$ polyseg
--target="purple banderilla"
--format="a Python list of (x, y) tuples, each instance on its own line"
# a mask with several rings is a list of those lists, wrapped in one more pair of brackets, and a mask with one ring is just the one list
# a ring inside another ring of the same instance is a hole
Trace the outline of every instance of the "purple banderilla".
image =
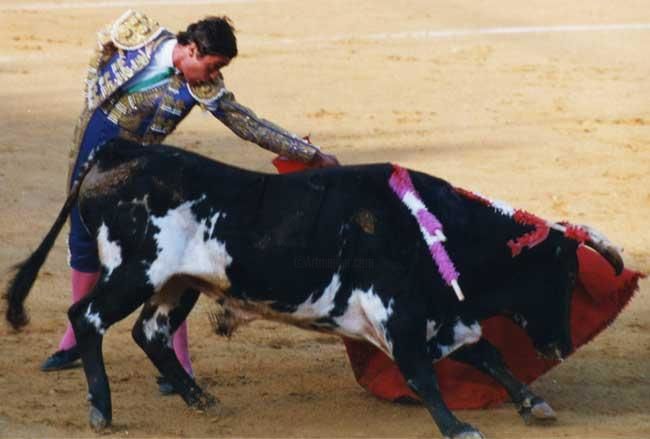
[(393, 165), (394, 170), (389, 180), (389, 184), (391, 188), (398, 197), (408, 208), (416, 220), (434, 261), (441, 276), (447, 284), (453, 288), (460, 302), (465, 299), (458, 283), (459, 274), (444, 247), (441, 243), (447, 240), (442, 231), (442, 225), (436, 217), (427, 209), (413, 185), (407, 170), (397, 165)]

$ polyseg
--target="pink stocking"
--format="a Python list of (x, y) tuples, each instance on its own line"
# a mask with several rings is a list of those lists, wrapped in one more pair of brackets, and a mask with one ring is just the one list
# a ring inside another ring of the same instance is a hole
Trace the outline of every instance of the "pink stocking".
[[(72, 292), (72, 302), (76, 303), (84, 297), (91, 291), (99, 277), (99, 272), (92, 272), (88, 273), (73, 269), (71, 270)], [(66, 329), (66, 330), (59, 344), (59, 350), (67, 350), (77, 345), (76, 344), (75, 334), (69, 322)]]
[(179, 361), (188, 374), (193, 375), (192, 367), (189, 353), (188, 342), (188, 327), (186, 319), (177, 329), (173, 335), (172, 342), (175, 353)]

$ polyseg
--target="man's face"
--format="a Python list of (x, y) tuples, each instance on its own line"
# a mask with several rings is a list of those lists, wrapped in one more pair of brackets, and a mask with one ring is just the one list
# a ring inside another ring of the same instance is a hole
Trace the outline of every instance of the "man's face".
[(177, 67), (182, 73), (187, 82), (194, 85), (199, 83), (206, 82), (216, 79), (220, 73), (220, 69), (228, 65), (232, 59), (223, 55), (201, 55), (198, 50), (195, 44), (191, 43), (188, 47), (187, 55), (181, 61)]

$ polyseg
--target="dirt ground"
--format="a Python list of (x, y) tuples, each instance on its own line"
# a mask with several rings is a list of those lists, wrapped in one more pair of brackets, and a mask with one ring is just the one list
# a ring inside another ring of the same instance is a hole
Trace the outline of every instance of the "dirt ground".
[[(25, 257), (40, 242), (62, 204), (71, 133), (82, 103), (81, 88), (96, 29), (120, 15), (129, 3), (174, 30), (208, 14), (227, 14), (237, 27), (241, 55), (224, 72), (228, 86), (242, 103), (269, 119), (312, 140), (347, 163), (390, 161), (421, 170), (551, 219), (591, 224), (622, 246), (627, 266), (650, 273), (650, 81), (650, 27), (628, 25), (650, 23), (648, 1), (613, 2), (602, 0), (570, 2), (555, 0), (512, 1), (347, 0), (167, 1), (110, 2), (2, 0), (0, 8), (0, 256), (3, 285), (10, 266)], [(203, 298), (190, 318), (191, 348), (197, 380), (223, 402), (223, 413), (216, 417), (188, 411), (179, 397), (159, 397), (153, 367), (129, 337), (133, 317), (112, 327), (105, 340), (105, 357), (113, 391), (114, 437), (439, 437), (424, 408), (385, 403), (372, 398), (356, 385), (339, 340), (267, 322), (256, 322), (228, 341), (211, 334), (207, 314), (211, 304)], [(524, 426), (510, 404), (494, 410), (460, 412), (459, 416), (480, 428), (488, 438), (650, 438), (650, 281), (644, 280), (635, 298), (606, 332), (533, 385), (558, 412), (559, 422), (546, 428)], [(41, 361), (56, 349), (69, 300), (65, 237), (62, 232), (27, 302), (33, 321), (18, 335), (0, 322), (0, 437), (88, 437), (85, 381), (79, 369), (47, 374), (38, 371)], [(239, 166), (272, 172), (269, 153), (239, 140), (215, 119), (196, 110), (167, 141)]]

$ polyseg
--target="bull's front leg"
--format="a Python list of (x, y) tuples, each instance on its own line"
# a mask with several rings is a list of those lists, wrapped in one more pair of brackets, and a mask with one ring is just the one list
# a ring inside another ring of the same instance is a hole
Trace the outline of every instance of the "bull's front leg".
[(475, 344), (467, 345), (450, 355), (453, 359), (470, 365), (492, 377), (504, 387), (526, 423), (556, 421), (556, 415), (552, 408), (541, 398), (533, 393), (527, 386), (516, 378), (506, 366), (499, 351), (484, 338)]
[[(415, 335), (407, 334), (397, 337), (393, 337), (393, 355), (396, 363), (411, 389), (420, 397), (433, 418), (439, 429), (445, 438), (456, 439), (482, 439), (483, 435), (474, 427), (457, 419), (443, 401), (432, 362), (427, 353), (427, 348), (424, 342), (424, 333), (419, 337)], [(417, 339), (422, 339), (422, 343), (414, 343)]]

